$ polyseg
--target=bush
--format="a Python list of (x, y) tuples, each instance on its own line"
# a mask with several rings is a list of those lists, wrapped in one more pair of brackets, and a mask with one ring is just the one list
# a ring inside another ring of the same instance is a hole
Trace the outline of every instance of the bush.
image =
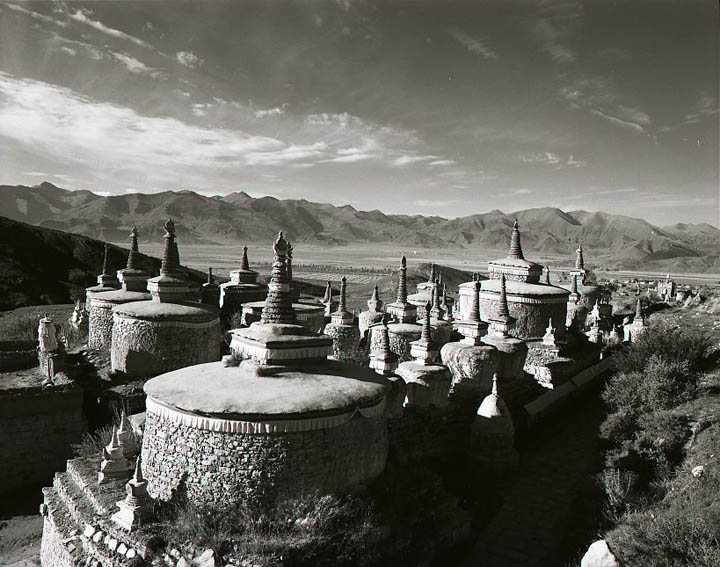
[(377, 543), (377, 517), (371, 505), (351, 496), (337, 496), (312, 494), (296, 499), (283, 501), (270, 510), (248, 505), (233, 505), (220, 510), (213, 506), (194, 505), (180, 490), (169, 503), (158, 503), (156, 511), (158, 522), (149, 529), (155, 540), (181, 548), (186, 544), (199, 548), (210, 548), (223, 555), (242, 557), (261, 557), (272, 561), (272, 565), (295, 566), (366, 566), (376, 564), (379, 555)]
[(712, 344), (709, 336), (696, 330), (685, 327), (681, 328), (674, 326), (667, 322), (658, 322), (647, 328), (631, 346), (617, 350), (613, 356), (615, 369), (625, 372), (640, 372), (644, 371), (649, 360), (655, 356), (668, 363), (686, 363), (690, 372), (696, 372), (704, 368)]

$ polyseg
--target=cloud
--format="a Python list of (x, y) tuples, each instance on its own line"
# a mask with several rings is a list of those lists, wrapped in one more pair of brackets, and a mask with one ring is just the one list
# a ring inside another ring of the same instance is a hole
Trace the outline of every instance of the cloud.
[(64, 53), (69, 54), (67, 55), (73, 56), (77, 55), (77, 50), (74, 49), (67, 46), (61, 46), (60, 50)]
[(68, 24), (65, 22), (49, 16), (27, 9), (22, 6), (15, 4), (9, 3), (4, 5), (12, 10), (17, 12), (22, 13), (36, 20), (41, 21), (45, 23), (51, 23), (58, 26), (63, 27), (67, 27)]
[(574, 155), (570, 154), (567, 160), (566, 165), (572, 167), (584, 167), (588, 164), (587, 163), (586, 161), (578, 160), (575, 159)]
[(452, 37), (470, 52), (487, 60), (494, 60), (498, 58), (497, 53), (489, 47), (487, 39), (483, 36), (476, 36), (474, 37), (458, 29), (450, 29), (448, 32)]
[(79, 49), (83, 50), (90, 57), (95, 60), (102, 60), (105, 56), (103, 51), (86, 42), (69, 39), (55, 32), (51, 32), (50, 43), (59, 46), (59, 50), (69, 54), (70, 51), (73, 51), (72, 55), (75, 55)]
[(261, 109), (254, 112), (256, 118), (264, 118), (273, 116), (277, 116), (285, 114), (286, 109), (289, 104), (285, 103), (280, 106), (268, 109)]
[(533, 34), (556, 64), (563, 65), (574, 63), (577, 58), (576, 52), (569, 44), (582, 24), (582, 9), (579, 3), (573, 0), (547, 0), (540, 3), (541, 9), (541, 16), (532, 27)]
[(281, 149), (265, 152), (260, 151), (256, 152), (249, 152), (245, 157), (246, 162), (251, 165), (281, 165), (308, 159), (313, 158), (321, 158), (325, 156), (328, 145), (324, 142), (315, 142), (317, 143), (306, 145), (290, 145)]
[(532, 164), (551, 165), (556, 165), (562, 162), (562, 158), (558, 155), (551, 152), (543, 152), (539, 153), (529, 153), (520, 156), (520, 160), (524, 163)]
[(176, 53), (176, 58), (179, 63), (189, 68), (194, 69), (200, 67), (205, 61), (190, 51), (181, 51)]
[(611, 115), (606, 112), (596, 109), (591, 109), (590, 112), (595, 115), (614, 125), (645, 135), (650, 136), (647, 130), (642, 125), (630, 120)]
[(76, 22), (86, 25), (104, 34), (111, 36), (115, 38), (122, 39), (143, 47), (152, 49), (152, 46), (146, 42), (136, 37), (116, 29), (105, 26), (102, 22), (88, 18), (87, 11), (77, 10), (74, 12), (68, 14), (68, 17)]
[(455, 160), (447, 159), (441, 159), (437, 160), (429, 161), (428, 165), (433, 166), (444, 166), (457, 165), (457, 162)]
[(534, 193), (534, 190), (526, 188), (521, 188), (513, 191), (514, 194), (521, 195), (526, 195)]
[(240, 130), (204, 128), (193, 126), (173, 118), (144, 116), (127, 107), (93, 101), (66, 88), (28, 79), (18, 79), (6, 73), (0, 73), (0, 93), (3, 103), (0, 119), (0, 129), (4, 137), (58, 162), (83, 166), (91, 164), (105, 173), (110, 173), (117, 164), (122, 164), (123, 171), (136, 171), (141, 175), (160, 176), (174, 168), (188, 168), (192, 173), (249, 164), (270, 163), (276, 154), (275, 163), (298, 160), (301, 149), (271, 137), (251, 135)]
[(162, 72), (155, 68), (149, 67), (137, 59), (126, 54), (115, 52), (111, 52), (111, 55), (117, 60), (124, 64), (127, 69), (132, 72), (137, 74), (146, 75), (157, 78), (162, 76)]

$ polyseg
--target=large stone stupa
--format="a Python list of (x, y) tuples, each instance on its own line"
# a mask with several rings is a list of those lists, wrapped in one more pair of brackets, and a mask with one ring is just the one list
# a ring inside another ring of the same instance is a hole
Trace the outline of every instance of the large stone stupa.
[(329, 492), (344, 490), (369, 481), (384, 471), (388, 448), (385, 402), (389, 382), (370, 369), (327, 359), (331, 351), (331, 339), (296, 323), (287, 270), (287, 242), (280, 233), (273, 246), (275, 258), (261, 319), (248, 327), (233, 330), (231, 346), (237, 366), (229, 360), (188, 367), (154, 378), (146, 383), (147, 412), (142, 452), (143, 470), (151, 496), (167, 500), (182, 481), (189, 497), (196, 502), (216, 505), (252, 501), (271, 503), (278, 497), (291, 497), (316, 491)]
[(179, 265), (179, 259), (175, 237), (174, 223), (170, 219), (165, 225), (165, 247), (159, 276), (148, 280), (147, 287), (153, 299), (126, 303), (115, 306), (113, 312), (111, 363), (113, 370), (120, 371), (132, 376), (151, 376), (186, 366), (220, 359), (221, 329), (218, 309), (190, 299), (197, 295), (189, 282), (183, 278)]

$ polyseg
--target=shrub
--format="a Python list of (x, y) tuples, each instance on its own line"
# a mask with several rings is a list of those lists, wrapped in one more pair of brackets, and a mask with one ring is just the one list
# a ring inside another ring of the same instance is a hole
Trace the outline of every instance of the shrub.
[(112, 434), (113, 425), (106, 425), (94, 431), (84, 434), (80, 442), (76, 444), (72, 444), (71, 447), (74, 454), (79, 457), (92, 457), (96, 456), (102, 452), (103, 448), (109, 444)]
[(647, 328), (631, 346), (616, 351), (613, 356), (615, 368), (624, 372), (639, 372), (644, 371), (649, 360), (655, 355), (668, 363), (686, 363), (690, 372), (696, 372), (703, 369), (712, 344), (709, 336), (698, 331), (687, 327), (680, 328), (668, 322), (658, 322)]

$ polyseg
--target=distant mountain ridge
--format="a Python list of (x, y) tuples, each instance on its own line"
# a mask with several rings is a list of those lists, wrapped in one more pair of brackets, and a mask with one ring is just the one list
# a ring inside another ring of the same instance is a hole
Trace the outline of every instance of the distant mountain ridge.
[(31, 224), (115, 242), (125, 242), (131, 225), (137, 225), (143, 241), (159, 241), (162, 235), (162, 220), (170, 216), (175, 220), (180, 241), (185, 244), (268, 242), (281, 228), (291, 241), (325, 243), (329, 245), (356, 243), (388, 243), (431, 248), (455, 247), (506, 250), (513, 221), (517, 218), (521, 226), (524, 248), (529, 252), (572, 255), (579, 242), (597, 258), (606, 257), (618, 262), (666, 262), (677, 259), (688, 269), (697, 264), (700, 270), (718, 265), (717, 255), (720, 248), (720, 230), (708, 224), (677, 224), (660, 228), (638, 218), (579, 210), (566, 212), (556, 208), (536, 208), (507, 213), (498, 210), (451, 219), (434, 216), (385, 214), (378, 210), (360, 211), (352, 207), (310, 202), (302, 199), (253, 198), (243, 191), (209, 197), (187, 190), (148, 194), (136, 193), (113, 196), (101, 196), (88, 191), (68, 191), (45, 181), (36, 187), (0, 185), (0, 215)]

